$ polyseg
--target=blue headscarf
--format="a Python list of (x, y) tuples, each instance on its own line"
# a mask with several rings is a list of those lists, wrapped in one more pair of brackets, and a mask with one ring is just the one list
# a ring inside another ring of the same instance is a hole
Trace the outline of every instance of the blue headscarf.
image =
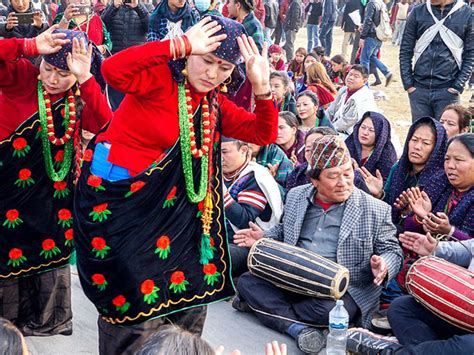
[(393, 165), (397, 159), (396, 151), (391, 141), (391, 130), (389, 121), (380, 113), (372, 112), (367, 112), (359, 122), (354, 127), (353, 133), (347, 138), (345, 142), (353, 159), (355, 159), (361, 167), (361, 162), (362, 148), (358, 138), (359, 128), (366, 117), (370, 117), (373, 123), (375, 132), (375, 145), (371, 154), (368, 158), (364, 166), (371, 174), (375, 175), (377, 169), (380, 171), (385, 182)]
[[(217, 21), (221, 28), (215, 35), (226, 34), (227, 36), (221, 43), (221, 44), (212, 54), (222, 59), (235, 65), (234, 71), (231, 76), (231, 82), (227, 85), (229, 93), (237, 92), (245, 79), (245, 75), (239, 65), (243, 62), (239, 47), (237, 42), (237, 38), (246, 33), (244, 27), (238, 22), (228, 18), (211, 15), (209, 16), (213, 21)], [(185, 67), (185, 60), (170, 61), (169, 64), (174, 79), (178, 82), (182, 82), (184, 78), (182, 71)]]
[(84, 39), (86, 46), (92, 45), (93, 49), (91, 61), (91, 67), (90, 71), (103, 90), (105, 90), (106, 83), (101, 73), (101, 66), (103, 59), (103, 57), (96, 45), (89, 41), (87, 34), (81, 31), (68, 30), (62, 29), (58, 29), (52, 32), (54, 33), (65, 33), (66, 35), (65, 39), (69, 39), (70, 42), (62, 46), (62, 48), (56, 53), (45, 55), (43, 57), (46, 62), (62, 70), (69, 71), (69, 68), (67, 62), (67, 57), (68, 53), (72, 53), (73, 43), (73, 39), (75, 38), (80, 41)]
[(386, 201), (392, 206), (392, 218), (395, 223), (399, 221), (400, 212), (393, 207), (394, 202), (405, 189), (405, 183), (407, 176), (412, 172), (412, 165), (409, 160), (408, 155), (408, 149), (409, 141), (420, 124), (427, 124), (435, 128), (436, 134), (436, 140), (435, 145), (423, 169), (419, 174), (417, 186), (427, 193), (433, 203), (438, 200), (441, 194), (445, 191), (446, 187), (449, 183), (444, 171), (444, 160), (447, 144), (447, 135), (443, 126), (436, 120), (430, 117), (422, 117), (413, 123), (409, 130), (405, 143), (403, 153), (394, 172), (392, 181)]

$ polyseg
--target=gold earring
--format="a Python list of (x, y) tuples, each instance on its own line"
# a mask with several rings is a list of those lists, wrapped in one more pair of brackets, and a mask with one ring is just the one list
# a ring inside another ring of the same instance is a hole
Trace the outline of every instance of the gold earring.
[(220, 91), (223, 93), (227, 93), (228, 91), (227, 85), (231, 83), (232, 79), (232, 77), (230, 76), (221, 84)]
[(188, 76), (188, 72), (186, 68), (184, 68), (181, 72), (182, 75), (187, 78)]
[(38, 81), (39, 81), (43, 80), (41, 78), (41, 76), (39, 73), (37, 77)]

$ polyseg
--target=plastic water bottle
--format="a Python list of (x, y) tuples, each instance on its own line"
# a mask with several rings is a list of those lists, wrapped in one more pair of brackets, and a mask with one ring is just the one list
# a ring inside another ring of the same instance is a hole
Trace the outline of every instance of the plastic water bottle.
[(348, 330), (349, 317), (348, 313), (344, 307), (344, 303), (343, 300), (338, 300), (335, 307), (334, 307), (329, 314), (329, 333), (327, 337), (326, 354), (329, 355), (346, 355), (347, 330)]

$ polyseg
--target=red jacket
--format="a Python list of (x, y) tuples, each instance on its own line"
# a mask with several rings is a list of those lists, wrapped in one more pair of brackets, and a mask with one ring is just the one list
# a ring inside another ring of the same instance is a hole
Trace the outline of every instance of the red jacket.
[[(19, 125), (38, 111), (37, 79), (40, 70), (27, 59), (23, 57), (24, 43), (25, 39), (13, 39), (0, 40), (0, 140), (4, 139), (14, 132)], [(101, 91), (100, 87), (93, 77), (92, 77), (80, 86), (81, 96), (85, 104), (82, 113), (82, 120), (83, 128), (93, 133), (97, 133), (107, 122), (112, 116), (106, 97)], [(65, 94), (61, 94), (50, 97), (53, 102), (61, 98)]]
[[(167, 64), (171, 58), (169, 40), (147, 43), (143, 45), (128, 48), (107, 59), (103, 64), (102, 71), (107, 82), (116, 89), (127, 94), (120, 106), (114, 114), (114, 118), (106, 132), (98, 136), (98, 141), (107, 141), (112, 143), (108, 160), (114, 164), (127, 168), (131, 174), (139, 173), (160, 157), (163, 152), (174, 144), (179, 136), (178, 111), (178, 87)], [(218, 100), (221, 112), (222, 128), (223, 135), (262, 145), (266, 145), (275, 141), (277, 136), (278, 116), (277, 110), (272, 100), (256, 100), (255, 114), (238, 107), (224, 96), (218, 94)], [(196, 108), (204, 95), (192, 92), (192, 105)]]

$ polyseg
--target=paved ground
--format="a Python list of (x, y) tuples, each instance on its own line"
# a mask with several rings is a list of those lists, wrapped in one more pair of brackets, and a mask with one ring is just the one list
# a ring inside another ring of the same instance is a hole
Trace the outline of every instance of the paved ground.
[[(222, 302), (210, 306), (205, 326), (203, 337), (215, 347), (223, 344), (228, 355), (233, 349), (240, 349), (243, 355), (256, 355), (263, 354), (264, 345), (268, 342), (274, 340), (287, 343), (289, 350), (289, 354), (301, 355), (291, 338), (268, 329), (259, 324), (257, 319), (251, 314), (240, 313), (234, 310), (228, 302)], [(38, 337), (28, 337), (27, 341), (30, 352), (34, 355), (62, 355), (98, 354), (97, 312), (83, 293), (75, 270), (73, 270), (72, 286), (72, 294), (74, 318), (74, 331), (72, 336), (57, 336), (44, 338)]]

